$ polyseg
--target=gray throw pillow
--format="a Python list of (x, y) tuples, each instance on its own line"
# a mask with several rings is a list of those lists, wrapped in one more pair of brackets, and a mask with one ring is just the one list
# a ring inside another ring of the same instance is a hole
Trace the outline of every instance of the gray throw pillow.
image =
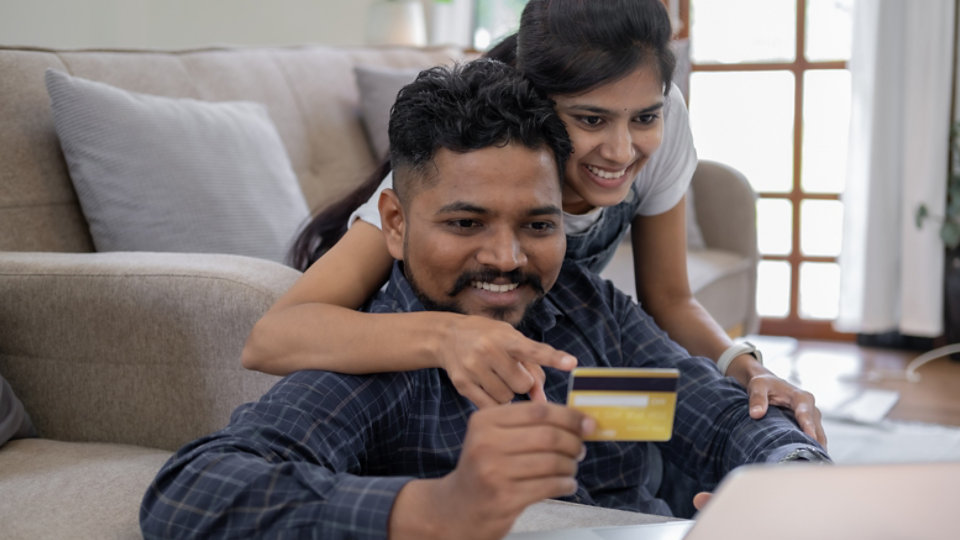
[(252, 256), (281, 262), (297, 231), (310, 214), (280, 137), (264, 106), (250, 102), (208, 102), (140, 94), (47, 69), (46, 80), (55, 126), (75, 189), (97, 251), (142, 251), (223, 253)]
[(394, 103), (400, 89), (407, 84), (414, 81), (419, 73), (420, 69), (403, 69), (374, 66), (356, 66), (355, 71), (359, 92), (362, 118), (370, 143), (378, 160), (386, 157), (389, 147), (388, 127), (390, 110)]
[(24, 409), (23, 405), (15, 395), (6, 380), (0, 375), (0, 446), (12, 439), (36, 436), (36, 431), (29, 416)]

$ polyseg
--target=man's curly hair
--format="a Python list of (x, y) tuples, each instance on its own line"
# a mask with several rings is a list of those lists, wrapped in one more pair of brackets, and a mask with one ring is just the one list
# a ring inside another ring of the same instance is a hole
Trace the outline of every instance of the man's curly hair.
[[(554, 110), (554, 102), (538, 91), (513, 67), (495, 60), (479, 59), (449, 67), (439, 66), (422, 71), (415, 81), (401, 90), (391, 110), (389, 126), (390, 162), (394, 169), (394, 187), (401, 201), (405, 200), (410, 175), (422, 180), (431, 177), (424, 168), (431, 163), (437, 151), (442, 148), (457, 152), (465, 152), (514, 143), (533, 149), (546, 148), (554, 154), (558, 169), (557, 181), (561, 181), (564, 166), (572, 150), (572, 146), (564, 126)], [(420, 173), (415, 175), (403, 174), (405, 169)]]

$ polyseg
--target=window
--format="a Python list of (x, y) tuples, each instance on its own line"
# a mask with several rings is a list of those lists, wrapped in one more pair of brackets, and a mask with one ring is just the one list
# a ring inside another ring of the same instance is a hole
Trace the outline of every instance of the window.
[(689, 37), (691, 62), (689, 102), (692, 129), (700, 158), (728, 163), (743, 172), (760, 196), (757, 205), (758, 241), (762, 259), (758, 269), (758, 304), (762, 333), (813, 338), (848, 338), (833, 331), (830, 322), (838, 314), (840, 242), (843, 214), (840, 198), (846, 169), (846, 141), (850, 104), (850, 77), (845, 65), (850, 53), (852, 0), (683, 0), (679, 14), (684, 23), (680, 37)]
[(503, 38), (517, 30), (521, 13), (528, 0), (475, 0), (475, 29), (473, 39), (473, 45), (475, 49), (482, 51), (486, 50), (497, 43)]

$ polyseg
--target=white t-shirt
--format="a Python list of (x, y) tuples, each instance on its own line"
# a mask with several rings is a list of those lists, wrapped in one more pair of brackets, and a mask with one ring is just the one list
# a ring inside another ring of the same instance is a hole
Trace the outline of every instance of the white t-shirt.
[[(663, 110), (664, 127), (662, 143), (634, 180), (641, 198), (636, 215), (652, 216), (663, 213), (674, 207), (686, 192), (697, 164), (697, 157), (689, 124), (688, 112), (679, 89), (674, 85), (668, 95)], [(351, 214), (348, 223), (352, 225), (355, 219), (361, 219), (381, 229), (381, 223), (378, 208), (379, 193), (392, 186), (392, 171), (384, 179), (371, 197)], [(603, 208), (598, 208), (584, 214), (577, 215), (564, 213), (564, 225), (567, 234), (576, 234), (584, 231), (596, 222)]]

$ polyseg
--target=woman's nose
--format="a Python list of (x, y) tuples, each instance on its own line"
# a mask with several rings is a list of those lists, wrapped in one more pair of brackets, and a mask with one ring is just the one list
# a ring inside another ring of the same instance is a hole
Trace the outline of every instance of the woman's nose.
[(603, 142), (601, 149), (601, 157), (608, 161), (622, 165), (628, 164), (635, 159), (637, 152), (633, 135), (629, 129), (624, 128), (611, 130), (607, 137)]

